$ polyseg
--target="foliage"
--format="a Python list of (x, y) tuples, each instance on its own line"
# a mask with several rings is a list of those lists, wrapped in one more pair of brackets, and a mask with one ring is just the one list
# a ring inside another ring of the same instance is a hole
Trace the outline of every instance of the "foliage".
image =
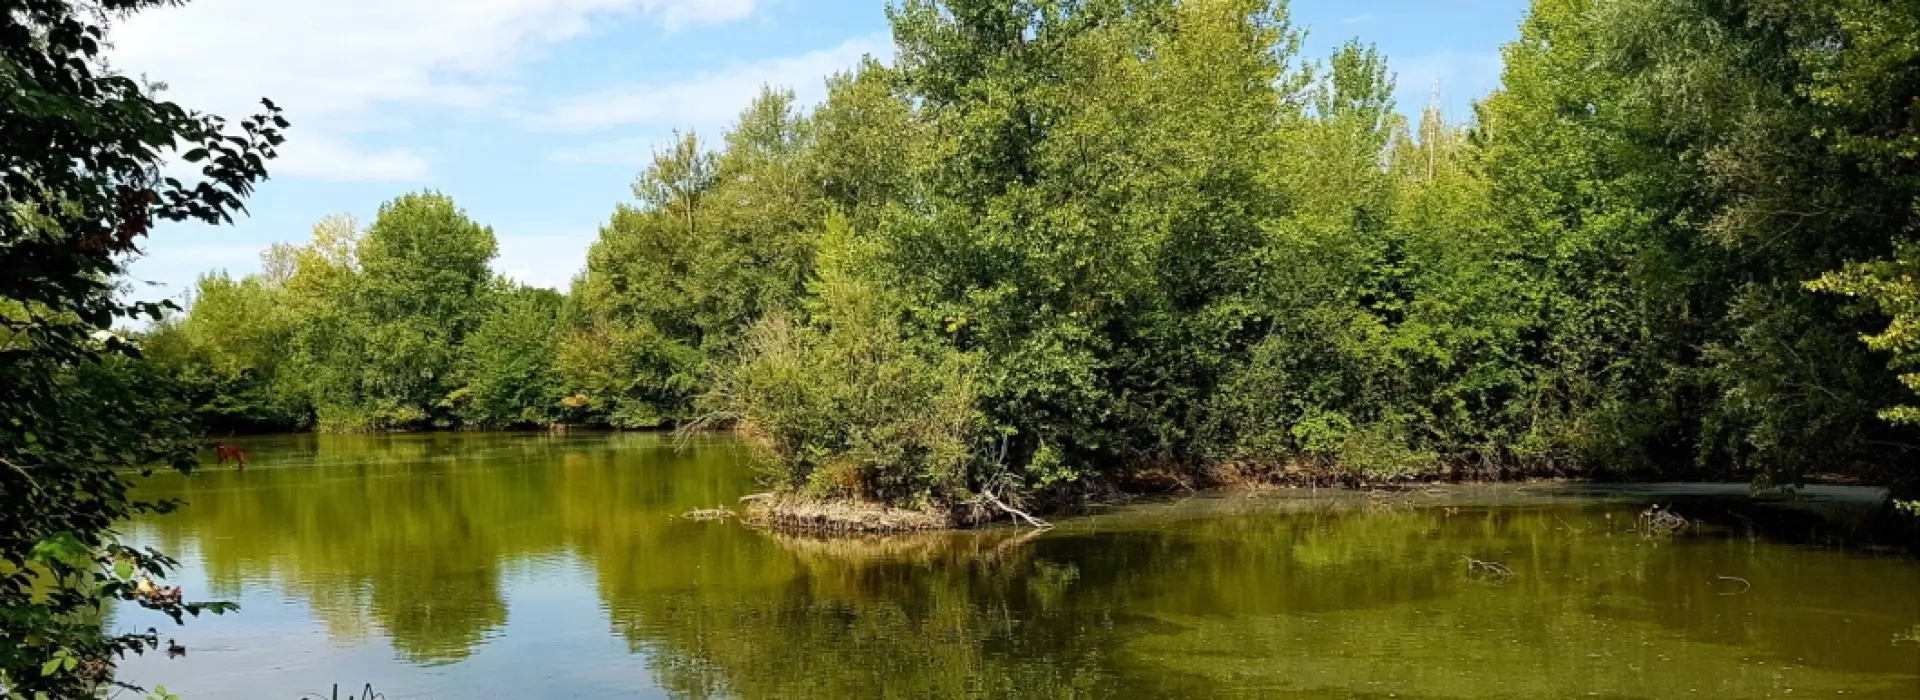
[[(0, 499), (0, 659), (0, 696), (78, 697), (110, 679), (114, 659), (155, 647), (156, 634), (119, 634), (102, 629), (102, 607), (115, 598), (163, 609), (174, 617), (228, 609), (227, 605), (160, 602), (136, 595), (134, 575), (164, 576), (173, 563), (157, 552), (120, 546), (113, 527), (131, 513), (167, 506), (131, 499), (126, 470), (164, 466), (185, 470), (194, 465), (197, 426), (165, 375), (132, 358), (138, 353), (125, 340), (106, 330), (115, 320), (140, 315), (158, 318), (165, 304), (118, 301), (112, 281), (156, 222), (227, 222), (261, 178), (287, 123), (269, 101), (261, 114), (229, 128), (225, 121), (158, 99), (153, 89), (104, 68), (101, 52), (107, 17), (164, 4), (155, 0), (103, 0), (85, 3), (52, 0), (9, 4), (0, 16), (0, 271)], [(174, 156), (200, 166), (200, 181), (188, 183), (161, 174), (160, 165)]]
[[(1135, 472), (1204, 476), (1221, 464), (1263, 478), (1399, 479), (1571, 475), (1732, 478), (1793, 487), (1813, 468), (1892, 485), (1903, 500), (1920, 484), (1910, 407), (1913, 234), (1920, 222), (1919, 10), (1870, 0), (1538, 0), (1504, 55), (1503, 84), (1464, 121), (1431, 108), (1403, 118), (1387, 59), (1359, 40), (1308, 61), (1283, 3), (1266, 0), (900, 0), (889, 7), (896, 61), (868, 61), (827, 81), (827, 100), (812, 109), (769, 87), (718, 140), (686, 135), (660, 151), (607, 222), (564, 301), (486, 285), (490, 235), (429, 194), (396, 201), (365, 234), (334, 223), (310, 247), (275, 251), (261, 281), (205, 282), (205, 314), (179, 323), (184, 357), (221, 388), (197, 403), (209, 421), (313, 415), (326, 430), (563, 422), (632, 427), (728, 423), (756, 439), (781, 488), (915, 505), (967, 500), (986, 487), (1066, 500)], [(213, 331), (260, 294), (282, 294), (292, 321), (268, 315), (248, 330)], [(295, 353), (282, 363), (247, 351), (283, 334)]]
[(497, 252), (492, 230), (472, 222), (445, 196), (429, 192), (404, 196), (386, 204), (353, 250), (355, 273), (343, 288), (349, 294), (324, 301), (345, 317), (342, 329), (311, 329), (316, 335), (344, 331), (348, 338), (325, 338), (312, 361), (352, 371), (328, 375), (329, 382), (315, 388), (320, 419), (343, 427), (402, 428), (451, 424), (447, 399), (460, 386), (456, 368), (461, 344), (481, 322), (493, 279), (488, 264)]
[(1555, 263), (1566, 273), (1549, 302), (1587, 324), (1554, 331), (1591, 380), (1563, 404), (1574, 419), (1585, 413), (1646, 424), (1647, 432), (1615, 431), (1657, 458), (1686, 450), (1702, 465), (1722, 464), (1776, 483), (1793, 484), (1814, 464), (1881, 479), (1910, 471), (1911, 435), (1875, 420), (1875, 411), (1896, 399), (1898, 384), (1855, 338), (1868, 328), (1834, 299), (1809, 292), (1803, 283), (1852, 262), (1884, 256), (1914, 226), (1912, 162), (1870, 158), (1852, 135), (1899, 133), (1920, 87), (1897, 71), (1887, 83), (1855, 73), (1850, 81), (1874, 81), (1874, 93), (1835, 91), (1831, 82), (1887, 45), (1854, 19), (1869, 5), (1845, 1), (1792, 3), (1759, 0), (1739, 3), (1542, 1), (1508, 59), (1507, 89), (1486, 108), (1497, 212), (1522, 219), (1514, 229), (1552, 232), (1554, 240), (1580, 243), (1579, 256)]
[(511, 286), (504, 282), (499, 284), (504, 290), (471, 335), (459, 347), (461, 365), (458, 373), (466, 383), (450, 395), (462, 422), (469, 425), (501, 427), (548, 424), (559, 421), (561, 385), (555, 362), (560, 335), (561, 294), (551, 290)]
[[(522, 295), (495, 279), (488, 266), (497, 249), (492, 230), (471, 221), (444, 195), (422, 191), (383, 204), (373, 224), (364, 231), (349, 217), (333, 216), (315, 226), (311, 242), (302, 246), (279, 244), (264, 254), (266, 272), (235, 281), (222, 273), (201, 278), (190, 313), (182, 321), (161, 323), (152, 330), (155, 358), (195, 388), (197, 410), (217, 428), (255, 430), (313, 425), (332, 431), (449, 427), (466, 418), (483, 425), (519, 424), (544, 418), (553, 402), (507, 406), (498, 403), (506, 390), (527, 401), (555, 393), (537, 384), (510, 390), (499, 382), (530, 379), (543, 374), (552, 357), (552, 328), (527, 328), (529, 311), (515, 307)], [(476, 413), (461, 413), (477, 390), (489, 404)], [(465, 347), (491, 321), (496, 325), (476, 349)], [(548, 298), (545, 313), (558, 319), (558, 299)], [(539, 354), (514, 358), (501, 355), (515, 349)], [(469, 376), (477, 372), (482, 387), (468, 387)], [(545, 332), (548, 338), (507, 336)], [(530, 363), (516, 369), (501, 364)]]
[(193, 409), (207, 430), (217, 433), (248, 433), (306, 427), (311, 424), (310, 408), (301, 398), (301, 388), (285, 353), (293, 338), (295, 318), (275, 288), (262, 278), (234, 279), (222, 272), (203, 276), (196, 285), (189, 316), (164, 319), (142, 338), (146, 358), (174, 371), (178, 383), (188, 392)]
[(913, 333), (901, 324), (900, 298), (860, 277), (861, 254), (844, 218), (830, 219), (819, 280), (814, 287), (816, 312), (805, 326), (778, 314), (762, 319), (749, 330), (741, 355), (706, 398), (714, 410), (713, 417), (733, 421), (748, 439), (763, 450), (774, 483), (815, 496), (925, 505), (927, 501), (946, 503), (965, 492), (970, 471), (978, 462), (986, 428), (977, 397), (978, 358)]
[(698, 136), (688, 135), (657, 155), (653, 164), (633, 185), (640, 206), (620, 205), (589, 252), (587, 267), (572, 291), (581, 330), (563, 341), (569, 384), (578, 389), (589, 414), (618, 426), (643, 426), (686, 419), (710, 357), (732, 351), (746, 326), (771, 311), (793, 307), (806, 282), (823, 205), (821, 189), (810, 176), (811, 126), (796, 110), (793, 93), (767, 90), (742, 114), (718, 155), (708, 152)]

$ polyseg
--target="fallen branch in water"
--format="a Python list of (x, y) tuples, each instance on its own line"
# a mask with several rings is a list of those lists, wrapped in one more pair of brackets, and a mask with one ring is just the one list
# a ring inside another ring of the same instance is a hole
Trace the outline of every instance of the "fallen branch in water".
[(723, 520), (734, 516), (733, 512), (723, 507), (718, 507), (711, 509), (702, 509), (689, 511), (679, 516), (684, 519), (700, 521)]
[(1750, 582), (1743, 578), (1728, 576), (1718, 576), (1716, 580), (1725, 581), (1734, 581), (1743, 584), (1745, 587), (1739, 591), (1718, 593), (1718, 595), (1726, 596), (1739, 595), (1748, 592), (1753, 587)]
[(1030, 530), (1001, 542), (994, 547), (993, 553), (998, 554), (1014, 550), (1030, 542), (1041, 534), (1045, 528)]
[(1691, 528), (1693, 523), (1686, 518), (1656, 503), (1638, 517), (1639, 531), (1646, 537), (1671, 537)]
[(1911, 643), (1920, 644), (1920, 624), (1915, 624), (1911, 630), (1894, 633), (1893, 642), (1896, 646), (1905, 643)]
[(1504, 583), (1513, 579), (1517, 576), (1510, 568), (1500, 563), (1475, 559), (1471, 557), (1463, 557), (1468, 567), (1468, 574), (1470, 578), (1477, 578)]
[(982, 489), (980, 495), (988, 502), (1032, 527), (1039, 529), (1049, 529), (1055, 526), (1036, 518), (1025, 512), (1010, 506), (1003, 502), (988, 489)]

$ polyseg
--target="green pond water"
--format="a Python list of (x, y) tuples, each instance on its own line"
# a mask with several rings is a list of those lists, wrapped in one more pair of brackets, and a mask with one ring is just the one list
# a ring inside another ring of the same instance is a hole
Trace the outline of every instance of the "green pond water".
[[(196, 698), (288, 698), (356, 694), (368, 684), (387, 698), (789, 697), (793, 698), (1106, 697), (1638, 698), (1851, 697), (1920, 698), (1920, 562), (1841, 544), (1847, 517), (1875, 498), (1867, 489), (1813, 488), (1791, 503), (1756, 501), (1740, 486), (1460, 486), (1388, 496), (1318, 490), (1144, 501), (1056, 520), (1057, 528), (1038, 534), (1009, 529), (889, 538), (823, 540), (766, 534), (735, 523), (678, 518), (688, 510), (728, 505), (756, 490), (752, 471), (730, 438), (702, 438), (680, 446), (656, 434), (437, 434), (245, 440), (252, 466), (146, 479), (143, 494), (186, 499), (186, 509), (128, 524), (128, 536), (178, 555), (189, 598), (234, 600), (242, 611), (177, 627), (140, 609), (116, 611), (116, 628), (158, 627), (190, 650), (182, 659), (148, 655), (123, 663), (122, 679)], [(1656, 501), (1707, 523), (1690, 534), (1664, 541), (1633, 532), (1635, 516)], [(1504, 565), (1510, 579), (1470, 566), (1469, 559)]]

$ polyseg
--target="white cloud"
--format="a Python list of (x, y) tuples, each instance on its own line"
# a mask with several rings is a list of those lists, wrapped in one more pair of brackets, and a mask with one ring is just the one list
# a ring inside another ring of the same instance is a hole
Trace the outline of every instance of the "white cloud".
[(345, 142), (325, 137), (311, 137), (291, 141), (280, 149), (280, 156), (269, 165), (272, 176), (343, 182), (419, 182), (427, 179), (429, 168), (427, 159), (411, 149), (393, 149), (374, 151), (362, 151)]
[(523, 235), (500, 235), (497, 239), (499, 255), (494, 262), (494, 268), (502, 274), (524, 285), (567, 291), (574, 275), (585, 267), (587, 250), (597, 235), (596, 230), (573, 234)]
[[(234, 118), (253, 113), (261, 96), (274, 98), (294, 124), (286, 157), (310, 159), (308, 171), (328, 178), (356, 177), (357, 171), (375, 179), (418, 176), (425, 166), (418, 155), (399, 152), (373, 154), (372, 166), (348, 168), (335, 156), (354, 150), (347, 144), (320, 145), (300, 155), (297, 141), (321, 142), (392, 124), (388, 106), (470, 109), (495, 105), (512, 91), (511, 74), (545, 47), (586, 33), (591, 23), (627, 16), (645, 17), (671, 30), (695, 24), (715, 24), (743, 19), (755, 11), (757, 0), (332, 0), (325, 2), (242, 0), (196, 0), (180, 7), (141, 12), (112, 29), (112, 62), (122, 70), (167, 81), (172, 100)], [(304, 167), (291, 165), (282, 171), (299, 175)]]
[(824, 80), (832, 74), (853, 67), (866, 54), (884, 61), (891, 59), (892, 41), (885, 34), (853, 39), (832, 48), (736, 66), (682, 82), (633, 84), (591, 93), (568, 100), (534, 120), (539, 124), (572, 131), (595, 131), (617, 126), (639, 125), (691, 129), (708, 133), (730, 123), (759, 93), (763, 85), (793, 89), (802, 104), (813, 104), (825, 98)]
[[(609, 165), (634, 165), (650, 163), (656, 150), (669, 142), (670, 137), (664, 134), (653, 137), (642, 137), (620, 138), (592, 142), (580, 146), (558, 149), (549, 153), (549, 159), (559, 163)], [(718, 138), (717, 134), (703, 137), (703, 142), (709, 138)]]

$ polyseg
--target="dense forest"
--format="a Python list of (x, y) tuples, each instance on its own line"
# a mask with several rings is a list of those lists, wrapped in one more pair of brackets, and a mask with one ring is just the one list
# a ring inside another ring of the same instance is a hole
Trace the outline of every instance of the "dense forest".
[(493, 233), (436, 192), (409, 194), (385, 204), (370, 224), (329, 218), (304, 246), (275, 246), (259, 275), (203, 277), (186, 316), (158, 323), (143, 342), (213, 430), (377, 430), (546, 425), (734, 427), (763, 448), (781, 485), (810, 493), (904, 504), (948, 503), (983, 489), (1066, 497), (1145, 471), (1197, 482), (1313, 476), (1355, 479), (1545, 475), (1742, 478), (1787, 485), (1821, 472), (1914, 489), (1917, 386), (1920, 229), (1920, 8), (1868, 0), (1538, 0), (1505, 55), (1503, 86), (1465, 115), (1404, 116), (1385, 57), (1357, 40), (1324, 57), (1306, 57), (1283, 4), (1262, 0), (902, 1), (889, 8), (898, 55), (892, 66), (870, 61), (832, 79), (825, 103), (805, 108), (788, 92), (769, 88), (717, 143), (690, 135), (660, 151), (601, 229), (585, 269), (565, 293), (522, 287), (492, 275)]

